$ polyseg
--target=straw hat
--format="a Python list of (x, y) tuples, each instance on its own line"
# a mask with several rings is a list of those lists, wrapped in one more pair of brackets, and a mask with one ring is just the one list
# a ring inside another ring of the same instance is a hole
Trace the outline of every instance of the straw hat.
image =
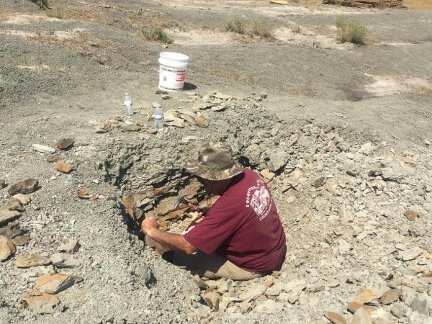
[(203, 145), (200, 149), (198, 155), (198, 160), (193, 160), (188, 162), (186, 168), (188, 171), (197, 176), (209, 180), (213, 180), (213, 181), (229, 179), (243, 172), (244, 168), (239, 163), (234, 161), (232, 155), (232, 149), (230, 145), (220, 142), (215, 143), (210, 142)]

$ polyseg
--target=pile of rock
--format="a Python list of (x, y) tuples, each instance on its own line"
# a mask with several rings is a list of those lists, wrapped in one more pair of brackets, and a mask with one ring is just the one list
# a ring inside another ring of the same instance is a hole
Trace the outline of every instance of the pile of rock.
[[(194, 311), (199, 318), (221, 319), (228, 314), (233, 317), (286, 310), (291, 307), (314, 308), (316, 316), (308, 321), (319, 322), (325, 312), (330, 318), (334, 312), (348, 321), (358, 318), (416, 320), (430, 316), (430, 284), (431, 264), (430, 235), (426, 229), (432, 223), (427, 216), (432, 210), (432, 161), (423, 151), (396, 151), (386, 143), (373, 140), (361, 142), (346, 139), (341, 130), (317, 125), (312, 118), (305, 120), (299, 125), (288, 125), (266, 111), (261, 105), (265, 95), (238, 99), (213, 93), (207, 96), (191, 95), (181, 102), (187, 105), (170, 111), (205, 109), (209, 124), (205, 129), (185, 122), (184, 129), (169, 125), (155, 135), (144, 131), (136, 133), (134, 141), (120, 131), (112, 130), (113, 139), (108, 156), (99, 166), (105, 174), (105, 179), (119, 188), (123, 195), (123, 209), (137, 225), (147, 214), (157, 214), (164, 229), (179, 232), (195, 219), (189, 206), (183, 203), (176, 205), (179, 197), (184, 196), (195, 204), (205, 205), (205, 198), (199, 185), (183, 168), (187, 160), (195, 158), (200, 141), (225, 140), (232, 145), (239, 162), (260, 172), (267, 181), (277, 202), (289, 238), (287, 261), (281, 273), (251, 282), (239, 283), (223, 280), (198, 282), (202, 294), (190, 297)], [(358, 299), (371, 290), (371, 300)], [(223, 110), (210, 108), (224, 106)], [(404, 298), (408, 294), (412, 294), (413, 298)]]
[[(81, 262), (72, 255), (80, 248), (78, 240), (71, 240), (57, 247), (57, 252), (49, 256), (45, 253), (25, 253), (25, 246), (31, 241), (31, 235), (27, 229), (21, 227), (20, 218), (26, 211), (25, 207), (31, 203), (31, 194), (35, 192), (41, 188), (38, 180), (30, 178), (13, 184), (9, 186), (5, 180), (0, 181), (1, 189), (6, 188), (10, 199), (4, 208), (0, 210), (0, 261), (4, 263), (13, 262), (16, 269), (22, 269), (37, 268), (34, 272), (27, 273), (30, 282), (35, 286), (21, 296), (21, 305), (39, 313), (53, 313), (59, 308), (60, 300), (57, 294), (83, 279), (79, 276), (69, 273), (60, 273), (59, 270), (69, 269), (79, 267)], [(64, 173), (70, 173), (73, 169), (72, 165), (64, 161), (61, 155), (53, 155), (57, 149), (45, 145), (33, 144), (33, 149), (42, 153), (49, 154), (47, 161), (52, 162), (55, 170)], [(63, 138), (58, 141), (57, 150), (68, 150), (73, 146), (74, 140)], [(16, 247), (23, 247), (19, 251)]]
[(339, 5), (352, 7), (377, 8), (403, 8), (403, 0), (323, 0), (322, 3), (324, 4)]

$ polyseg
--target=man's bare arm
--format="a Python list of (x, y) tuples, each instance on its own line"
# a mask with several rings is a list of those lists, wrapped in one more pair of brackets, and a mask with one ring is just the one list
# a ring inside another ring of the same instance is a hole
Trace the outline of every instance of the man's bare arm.
[(151, 228), (146, 231), (146, 233), (149, 237), (160, 243), (164, 245), (175, 249), (180, 250), (188, 254), (192, 254), (198, 250), (186, 240), (183, 235), (179, 234), (170, 233), (160, 230), (156, 228)]

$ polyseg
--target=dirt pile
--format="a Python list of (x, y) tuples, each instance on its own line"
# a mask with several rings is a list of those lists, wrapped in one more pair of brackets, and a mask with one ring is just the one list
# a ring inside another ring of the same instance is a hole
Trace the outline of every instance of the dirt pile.
[(403, 0), (323, 0), (323, 4), (341, 5), (343, 6), (365, 8), (403, 8)]

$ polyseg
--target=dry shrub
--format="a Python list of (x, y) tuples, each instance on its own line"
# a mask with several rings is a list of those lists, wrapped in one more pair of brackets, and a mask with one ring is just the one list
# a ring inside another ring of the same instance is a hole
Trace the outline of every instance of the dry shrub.
[(49, 8), (49, 4), (48, 0), (29, 0), (32, 2), (36, 4), (42, 9), (44, 9), (44, 10)]
[(153, 26), (148, 29), (143, 30), (143, 33), (146, 39), (154, 41), (158, 41), (163, 43), (165, 44), (169, 44), (173, 43), (173, 40), (161, 27), (157, 26)]
[(342, 43), (347, 42), (351, 42), (351, 43), (363, 45), (366, 41), (366, 37), (368, 36), (368, 29), (363, 25), (359, 23), (349, 20), (345, 18), (338, 18), (336, 21), (336, 25), (338, 32), (338, 38)]
[(260, 19), (248, 20), (239, 17), (235, 17), (227, 22), (225, 27), (225, 31), (232, 32), (239, 34), (244, 34), (250, 36), (257, 36), (265, 38), (273, 38), (274, 29), (272, 26), (263, 20)]

